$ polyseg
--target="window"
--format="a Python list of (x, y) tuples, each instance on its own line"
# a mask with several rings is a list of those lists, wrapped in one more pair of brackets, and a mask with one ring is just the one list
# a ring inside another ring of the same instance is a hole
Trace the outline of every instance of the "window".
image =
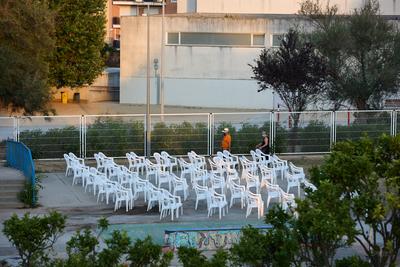
[(172, 45), (204, 46), (233, 46), (231, 47), (240, 46), (264, 46), (265, 42), (265, 35), (263, 34), (239, 33), (217, 33), (195, 32), (181, 32), (179, 33), (167, 33), (167, 44)]
[(179, 43), (179, 33), (168, 33), (167, 40), (167, 44), (171, 44), (178, 45)]
[(279, 47), (281, 43), (282, 39), (284, 36), (284, 34), (272, 34), (271, 40), (272, 38), (271, 45), (273, 47)]
[(265, 36), (264, 34), (260, 35), (258, 34), (254, 34), (253, 37), (253, 45), (256, 46), (264, 46), (265, 44)]
[(181, 45), (204, 45), (227, 46), (251, 46), (251, 34), (241, 34), (219, 33), (181, 33)]

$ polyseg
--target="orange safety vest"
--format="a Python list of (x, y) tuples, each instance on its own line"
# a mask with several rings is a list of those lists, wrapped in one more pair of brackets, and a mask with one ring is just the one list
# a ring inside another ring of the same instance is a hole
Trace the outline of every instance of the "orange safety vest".
[(231, 146), (231, 138), (230, 134), (228, 134), (224, 136), (221, 142), (221, 146), (223, 150), (229, 150)]

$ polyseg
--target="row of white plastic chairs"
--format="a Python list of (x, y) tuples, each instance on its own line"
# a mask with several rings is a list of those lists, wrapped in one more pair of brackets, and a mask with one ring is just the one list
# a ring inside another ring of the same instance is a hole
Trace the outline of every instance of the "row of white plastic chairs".
[[(240, 160), (243, 169), (242, 176), (247, 182), (246, 187), (240, 185), (240, 179), (238, 179), (238, 183), (234, 183), (232, 177), (238, 178), (235, 168), (240, 166), (236, 163), (240, 157), (231, 154), (227, 151), (219, 152), (213, 161), (209, 160), (212, 169), (211, 173), (207, 173), (207, 167), (205, 158), (192, 151), (188, 153), (189, 163), (182, 159), (175, 158), (164, 152), (154, 154), (156, 164), (150, 161), (133, 153), (127, 153), (127, 157), (129, 162), (129, 168), (125, 172), (131, 171), (136, 178), (138, 184), (143, 183), (138, 187), (133, 185), (134, 195), (138, 192), (143, 192), (144, 183), (148, 183), (152, 175), (154, 175), (156, 184), (160, 187), (163, 183), (168, 183), (169, 191), (171, 191), (171, 182), (175, 183), (173, 195), (168, 192), (171, 196), (175, 195), (178, 191), (183, 191), (184, 201), (187, 198), (188, 186), (186, 182), (185, 175), (190, 175), (192, 185), (196, 193), (196, 210), (199, 200), (206, 199), (208, 208), (208, 216), (212, 215), (213, 208), (219, 208), (221, 218), (221, 205), (226, 202), (225, 191), (228, 187), (231, 191), (231, 207), (235, 198), (240, 198), (242, 209), (244, 198), (248, 208), (246, 216), (250, 214), (252, 208), (257, 207), (259, 211), (259, 218), (263, 211), (263, 205), (261, 197), (259, 194), (260, 187), (266, 186), (268, 192), (267, 207), (272, 198), (279, 198), (285, 208), (288, 202), (294, 203), (294, 196), (291, 194), (287, 194), (274, 183), (275, 172), (268, 168), (268, 161), (263, 159), (271, 155), (260, 155), (261, 160), (248, 161), (244, 156)], [(107, 157), (101, 152), (95, 155), (97, 163), (97, 169), (104, 172), (108, 177), (124, 177), (124, 175), (118, 175), (118, 169), (127, 168), (115, 164), (112, 159)], [(156, 188), (152, 185), (152, 190), (148, 190), (150, 193), (144, 193), (146, 201), (146, 195), (149, 195), (148, 208), (151, 208), (156, 200), (160, 203), (159, 199), (160, 191), (165, 189)], [(179, 179), (173, 172), (174, 167), (178, 166), (178, 162), (181, 170), (181, 176)], [(256, 181), (259, 179), (254, 171), (258, 166), (261, 170), (262, 178), (261, 183)], [(146, 180), (139, 179), (138, 172), (143, 174), (146, 169)], [(256, 195), (250, 191), (251, 187), (256, 187)], [(226, 178), (229, 172), (230, 178), (227, 184)], [(210, 187), (205, 186), (209, 179)], [(202, 187), (197, 183), (202, 181)], [(215, 191), (220, 189), (220, 194)], [(293, 169), (298, 168), (293, 165)], [(160, 217), (164, 215), (162, 211)], [(291, 175), (289, 172), (286, 177)], [(276, 161), (282, 161), (277, 158)], [(161, 204), (158, 206), (162, 209)]]
[(77, 157), (71, 153), (69, 155), (65, 154), (64, 157), (67, 163), (66, 176), (73, 173), (72, 184), (77, 184), (80, 180), (86, 192), (87, 189), (92, 190), (94, 195), (97, 195), (97, 200), (105, 198), (106, 203), (109, 203), (110, 195), (115, 203), (114, 211), (120, 208), (124, 202), (127, 211), (134, 207), (134, 202), (142, 192), (145, 201), (148, 205), (146, 209), (150, 210), (154, 206), (155, 202), (159, 205), (160, 219), (170, 214), (173, 221), (174, 215), (179, 218), (179, 210), (183, 215), (183, 207), (180, 196), (177, 196), (164, 189), (156, 187), (149, 182), (140, 178), (136, 173), (121, 165), (117, 165), (112, 158), (107, 157), (103, 154), (96, 154), (95, 157), (100, 157), (103, 163), (101, 168), (90, 168), (84, 164), (84, 160)]
[[(236, 197), (240, 199), (242, 208), (245, 201), (247, 208), (246, 217), (250, 214), (252, 208), (257, 207), (260, 215), (263, 211), (263, 204), (261, 195), (259, 195), (260, 185), (258, 181), (258, 177), (251, 173), (246, 171), (246, 163), (250, 162), (244, 157), (240, 158), (243, 169), (243, 173), (242, 178), (245, 177), (247, 182), (246, 186), (240, 185), (240, 179), (235, 169), (237, 165), (235, 162), (239, 159), (237, 156), (232, 155), (227, 151), (217, 153), (217, 157), (209, 160), (211, 171), (207, 173), (206, 159), (192, 151), (188, 153), (189, 163), (181, 158), (177, 159), (172, 157), (165, 152), (153, 154), (156, 160), (155, 164), (147, 160), (132, 153), (127, 154), (130, 166), (135, 169), (135, 162), (142, 163), (137, 166), (143, 166), (147, 171), (151, 170), (151, 174), (157, 175), (157, 170), (162, 173), (169, 167), (171, 172), (173, 168), (170, 164), (178, 162), (181, 172), (181, 178), (184, 179), (186, 175), (189, 175), (193, 187), (196, 193), (196, 200), (195, 209), (197, 209), (198, 203), (201, 199), (207, 200), (207, 196), (214, 195), (217, 197), (222, 197), (225, 201), (219, 200), (220, 207), (226, 200), (225, 192), (229, 188), (231, 192), (231, 207)], [(294, 204), (294, 195), (288, 194), (279, 188), (279, 186), (272, 184), (267, 181), (267, 176), (263, 174), (263, 179), (260, 186), (265, 186), (270, 193), (268, 194), (267, 207), (272, 198), (278, 198), (286, 209), (288, 203)], [(274, 173), (265, 166), (262, 170), (268, 171), (272, 175)], [(256, 189), (256, 194), (250, 191), (254, 186)], [(219, 189), (220, 193), (216, 193)], [(207, 203), (209, 207), (211, 203)], [(228, 183), (226, 178), (229, 178)]]

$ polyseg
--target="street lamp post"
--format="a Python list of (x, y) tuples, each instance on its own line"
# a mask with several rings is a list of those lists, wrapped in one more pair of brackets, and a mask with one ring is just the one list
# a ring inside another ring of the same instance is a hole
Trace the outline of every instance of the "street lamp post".
[(162, 3), (162, 15), (161, 40), (161, 52), (160, 59), (161, 57), (160, 72), (160, 105), (161, 121), (165, 120), (164, 119), (164, 71), (164, 53), (165, 33), (165, 23), (164, 19), (165, 15), (165, 0), (163, 0)]
[(147, 84), (146, 105), (146, 156), (150, 158), (151, 150), (151, 120), (150, 116), (151, 112), (150, 107), (150, 89), (151, 91), (150, 82), (150, 5), (148, 5), (147, 8), (147, 75), (146, 80)]

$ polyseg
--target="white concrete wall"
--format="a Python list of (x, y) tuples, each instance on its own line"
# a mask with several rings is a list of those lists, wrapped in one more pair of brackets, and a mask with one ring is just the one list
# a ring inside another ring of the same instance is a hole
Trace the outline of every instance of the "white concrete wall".
[[(179, 46), (165, 45), (165, 77), (164, 81), (165, 95), (165, 105), (172, 105), (205, 107), (254, 108), (272, 108), (272, 91), (257, 93), (258, 86), (256, 82), (251, 79), (252, 72), (249, 66), (260, 53), (262, 48), (250, 47), (217, 47)], [(147, 30), (146, 17), (123, 17), (121, 23), (121, 52), (120, 103), (145, 103), (146, 97), (146, 60)], [(246, 33), (266, 33), (266, 44), (270, 43), (269, 38), (271, 33), (285, 33), (289, 27), (299, 23), (296, 19), (275, 18), (275, 19), (214, 16), (208, 17), (197, 15), (199, 16), (167, 16), (165, 20), (166, 32), (223, 32)], [(161, 40), (161, 17), (150, 17), (151, 62), (152, 90), (152, 103), (156, 103), (157, 97), (156, 83), (154, 76), (153, 61), (156, 57), (160, 62)]]
[[(296, 14), (299, 10), (301, 0), (197, 0), (196, 12), (201, 13), (240, 13), (247, 14), (245, 13), (256, 14)], [(356, 8), (360, 8), (365, 2), (365, 0), (329, 0), (330, 6), (331, 5), (338, 5), (340, 13), (348, 13)], [(400, 0), (379, 0), (382, 15), (400, 15)], [(188, 0), (178, 0), (178, 13), (183, 13), (192, 12), (185, 9)], [(328, 0), (319, 0), (324, 5)]]

